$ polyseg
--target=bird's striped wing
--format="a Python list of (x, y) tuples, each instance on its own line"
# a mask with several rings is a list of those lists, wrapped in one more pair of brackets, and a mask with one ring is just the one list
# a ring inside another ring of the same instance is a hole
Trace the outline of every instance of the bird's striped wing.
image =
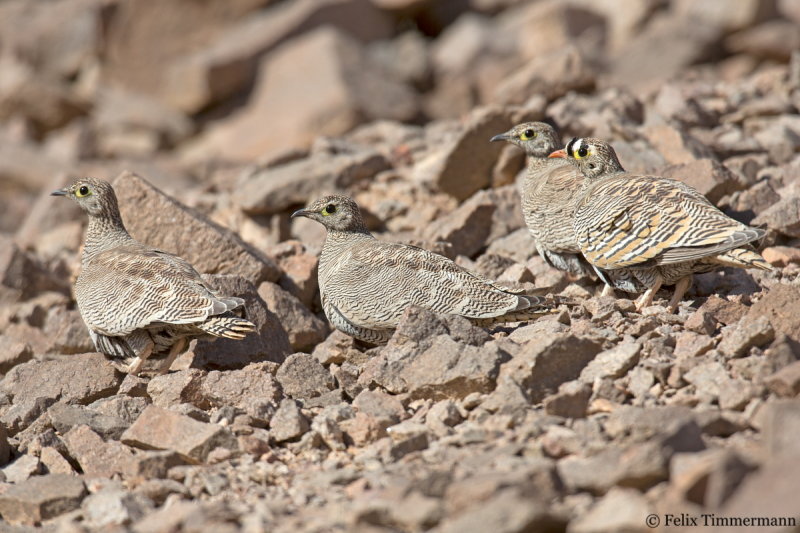
[(108, 336), (128, 335), (134, 330), (157, 324), (186, 324), (200, 322), (210, 316), (222, 313), (229, 307), (226, 303), (217, 299), (190, 264), (181, 259), (160, 251), (132, 245), (112, 249), (97, 255), (82, 271), (76, 283), (76, 297), (81, 314), (90, 329)]
[(506, 312), (530, 305), (528, 301), (508, 291), (503, 287), (460, 267), (447, 258), (414, 246), (370, 240), (351, 247), (339, 256), (324, 280), (324, 298), (331, 302), (347, 320), (360, 326), (376, 329), (394, 328), (406, 308), (415, 305), (443, 313), (457, 314), (471, 318), (483, 318), (501, 315)]
[(742, 245), (758, 238), (762, 232), (746, 226), (728, 217), (711, 204), (702, 194), (678, 181), (659, 177), (623, 175), (603, 180), (589, 190), (577, 213), (575, 223), (576, 237), (585, 256), (597, 267), (611, 269), (625, 267), (680, 263), (713, 255)]

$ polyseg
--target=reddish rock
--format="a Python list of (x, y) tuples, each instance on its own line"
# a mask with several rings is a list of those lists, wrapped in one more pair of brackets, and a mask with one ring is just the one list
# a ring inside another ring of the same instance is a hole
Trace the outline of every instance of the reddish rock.
[(73, 428), (65, 434), (63, 439), (72, 459), (79, 464), (84, 474), (90, 477), (105, 477), (109, 478), (116, 474), (126, 476), (131, 474), (134, 469), (134, 450), (130, 447), (113, 440), (105, 441), (87, 426), (80, 425)]
[(258, 292), (269, 308), (278, 318), (281, 322), (288, 335), (289, 341), (293, 350), (309, 352), (327, 337), (329, 330), (327, 322), (320, 319), (309, 311), (297, 298), (274, 283), (264, 282), (259, 286)]
[(764, 249), (761, 254), (767, 262), (776, 267), (783, 267), (793, 263), (797, 264), (800, 263), (800, 249), (788, 246), (773, 246)]
[(765, 385), (778, 396), (788, 398), (793, 398), (800, 394), (800, 361), (795, 361), (766, 378)]
[[(671, 165), (660, 170), (659, 174), (665, 177), (675, 179), (693, 187), (703, 194), (713, 203), (717, 203), (722, 197), (744, 188), (744, 184), (731, 172), (725, 166), (712, 159), (702, 158), (679, 164)], [(665, 159), (671, 159), (665, 155)]]
[(84, 483), (79, 477), (61, 474), (51, 474), (43, 476), (36, 476), (18, 485), (11, 486), (0, 495), (0, 515), (10, 523), (19, 523), (33, 525), (78, 508), (86, 493)]
[[(175, 254), (191, 263), (198, 272), (206, 274), (231, 274), (244, 277), (256, 284), (266, 280), (277, 281), (281, 271), (269, 258), (243, 241), (233, 232), (212, 222), (204, 216), (156, 188), (143, 178), (131, 172), (123, 172), (112, 181), (119, 203), (121, 215), (128, 230), (134, 238), (148, 245)], [(165, 231), (164, 228), (180, 228), (180, 231)]]
[(334, 388), (334, 381), (330, 374), (312, 354), (297, 353), (288, 357), (276, 372), (276, 379), (280, 383), (285, 394), (291, 397), (299, 399), (309, 399), (328, 392)]
[(291, 399), (286, 399), (281, 402), (280, 406), (270, 421), (270, 435), (275, 441), (280, 442), (299, 439), (309, 428), (308, 419), (303, 415), (295, 401)]
[(760, 300), (753, 304), (747, 315), (753, 320), (759, 317), (766, 317), (774, 330), (784, 334), (796, 341), (800, 341), (800, 288), (785, 284), (778, 284), (768, 291)]
[(189, 417), (152, 405), (143, 411), (136, 421), (121, 437), (122, 442), (129, 445), (145, 449), (170, 450), (177, 452), (183, 459), (191, 463), (201, 463), (205, 462), (210, 452), (216, 448), (220, 447), (232, 450), (237, 449), (237, 442), (235, 437), (226, 429), (218, 425), (199, 422)]
[[(712, 163), (706, 163), (698, 166), (698, 160), (705, 158), (714, 158), (713, 153), (696, 139), (687, 133), (668, 125), (650, 126), (644, 129), (644, 134), (648, 141), (664, 158), (670, 165), (681, 165), (677, 168), (673, 167), (666, 169), (672, 172), (674, 178), (683, 175), (684, 170), (691, 172), (693, 180), (701, 186), (713, 185), (717, 180), (714, 175), (709, 175), (714, 171), (721, 177), (723, 167), (714, 168)], [(729, 180), (733, 178), (732, 174), (728, 173)], [(685, 167), (688, 164), (694, 164), (694, 166)]]
[(751, 347), (765, 345), (773, 341), (775, 337), (775, 332), (768, 317), (764, 316), (753, 318), (752, 313), (749, 313), (737, 323), (724, 331), (719, 345), (719, 349), (722, 353), (732, 357), (740, 357), (746, 354)]
[(203, 396), (211, 405), (216, 407), (231, 406), (242, 409), (251, 416), (257, 418), (263, 418), (275, 407), (282, 397), (280, 385), (267, 367), (271, 363), (256, 363), (239, 370), (209, 372), (202, 383), (201, 390)]

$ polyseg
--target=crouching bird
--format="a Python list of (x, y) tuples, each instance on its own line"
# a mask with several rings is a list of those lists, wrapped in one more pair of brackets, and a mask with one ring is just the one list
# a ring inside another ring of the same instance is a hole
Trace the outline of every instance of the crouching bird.
[(244, 312), (244, 299), (217, 295), (188, 262), (181, 258), (138, 242), (126, 231), (120, 214), (116, 196), (110, 184), (99, 179), (85, 178), (50, 194), (72, 198), (89, 217), (81, 261), (81, 270), (74, 287), (77, 306), (96, 348), (124, 370), (137, 375), (147, 359), (161, 359), (159, 373), (167, 372), (175, 358), (186, 350), (191, 339), (222, 337), (239, 340), (255, 329), (255, 325), (239, 315)]
[[(756, 252), (748, 248), (747, 244), (764, 236), (763, 230), (747, 226), (727, 216), (713, 205), (697, 190), (679, 181), (658, 176), (631, 174), (623, 169), (613, 148), (602, 140), (591, 138), (573, 138), (564, 149), (551, 153), (550, 158), (566, 158), (585, 175), (576, 207), (573, 223), (574, 234), (584, 256), (607, 284), (633, 292), (641, 292), (638, 287), (644, 287), (644, 292), (636, 304), (638, 311), (651, 304), (655, 294), (662, 285), (675, 285), (674, 293), (669, 303), (669, 312), (674, 312), (692, 282), (693, 274), (712, 271), (724, 266), (771, 270), (771, 266)], [(631, 283), (624, 285), (617, 282), (631, 277)]]
[(357, 204), (347, 196), (326, 196), (295, 212), (291, 217), (307, 217), (320, 223), (328, 230), (319, 261), (318, 277), (322, 303), (325, 314), (334, 327), (358, 339), (374, 344), (386, 343), (396, 328), (404, 311), (414, 305), (440, 313), (461, 315), (480, 327), (499, 323), (529, 320), (551, 312), (555, 303), (542, 297), (523, 295), (459, 266), (445, 257), (412, 245), (380, 241), (374, 238), (366, 227)]

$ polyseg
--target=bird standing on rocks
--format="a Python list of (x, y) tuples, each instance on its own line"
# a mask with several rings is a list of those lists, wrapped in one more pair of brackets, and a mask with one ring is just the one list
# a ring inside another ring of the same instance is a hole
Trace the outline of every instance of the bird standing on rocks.
[(551, 153), (550, 158), (566, 158), (585, 175), (576, 209), (573, 226), (576, 238), (583, 254), (608, 285), (608, 273), (622, 270), (627, 272), (647, 289), (637, 302), (637, 310), (650, 306), (660, 285), (675, 285), (674, 294), (669, 303), (669, 312), (674, 312), (686, 291), (691, 285), (694, 273), (708, 272), (723, 266), (771, 270), (771, 266), (757, 253), (743, 246), (762, 237), (766, 232), (742, 224), (724, 214), (695, 189), (677, 180), (656, 176), (630, 174), (623, 169), (612, 147), (602, 140), (591, 138), (573, 138), (564, 149)]
[(320, 223), (328, 230), (320, 257), (318, 274), (322, 305), (327, 318), (338, 329), (358, 339), (374, 344), (383, 344), (389, 340), (405, 310), (414, 305), (441, 313), (461, 315), (481, 327), (499, 323), (528, 320), (551, 312), (552, 306), (544, 298), (519, 294), (465, 269), (445, 257), (411, 245), (379, 241), (373, 237), (366, 227), (357, 204), (347, 196), (327, 196), (294, 213), (291, 217), (307, 217)]
[(86, 177), (50, 194), (72, 198), (89, 217), (81, 263), (81, 271), (75, 283), (75, 296), (79, 310), (97, 350), (116, 361), (123, 360), (129, 373), (138, 374), (147, 358), (164, 359), (158, 373), (165, 373), (178, 355), (185, 351), (191, 338), (204, 337), (222, 337), (239, 340), (256, 329), (254, 324), (234, 314), (234, 310), (243, 311), (244, 302), (241, 298), (217, 296), (188, 262), (174, 255), (149, 247), (134, 240), (125, 229), (119, 210), (116, 196), (110, 183)]
[(537, 252), (549, 266), (578, 275), (590, 274), (594, 271), (581, 253), (573, 231), (573, 213), (583, 179), (579, 170), (565, 161), (547, 157), (562, 145), (552, 125), (540, 122), (527, 122), (515, 126), (506, 132), (492, 137), (490, 141), (506, 141), (522, 149), (528, 157), (527, 171), (521, 186), (521, 202), (524, 219), (531, 235), (535, 240)]

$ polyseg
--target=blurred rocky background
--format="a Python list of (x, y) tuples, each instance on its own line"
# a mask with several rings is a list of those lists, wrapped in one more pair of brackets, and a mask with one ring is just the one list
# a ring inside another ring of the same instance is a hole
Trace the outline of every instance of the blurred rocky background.
[[(800, 3), (794, 0), (134, 0), (2, 0), (0, 4), (0, 406), (0, 513), (4, 531), (133, 531), (592, 532), (647, 531), (647, 514), (714, 512), (720, 516), (798, 516), (800, 393)], [(519, 121), (546, 119), (557, 125), (564, 138), (587, 134), (610, 139), (627, 170), (658, 172), (690, 183), (735, 219), (769, 229), (763, 254), (777, 269), (771, 274), (731, 271), (700, 275), (677, 316), (658, 308), (639, 316), (627, 299), (599, 298), (597, 284), (549, 269), (537, 255), (523, 223), (515, 184), (525, 163), (519, 150), (487, 141)], [(86, 219), (71, 203), (47, 195), (82, 174), (113, 180), (128, 229), (136, 238), (185, 257), (227, 293), (244, 296), (260, 333), (244, 342), (197, 343), (165, 376), (149, 379), (120, 376), (93, 348), (70, 294)], [(550, 290), (581, 300), (583, 305), (519, 328), (478, 329), (459, 319), (410, 310), (388, 347), (368, 349), (329, 329), (319, 307), (315, 272), (324, 230), (309, 220), (290, 220), (291, 211), (330, 191), (354, 195), (379, 237), (420, 244), (505, 283)]]

